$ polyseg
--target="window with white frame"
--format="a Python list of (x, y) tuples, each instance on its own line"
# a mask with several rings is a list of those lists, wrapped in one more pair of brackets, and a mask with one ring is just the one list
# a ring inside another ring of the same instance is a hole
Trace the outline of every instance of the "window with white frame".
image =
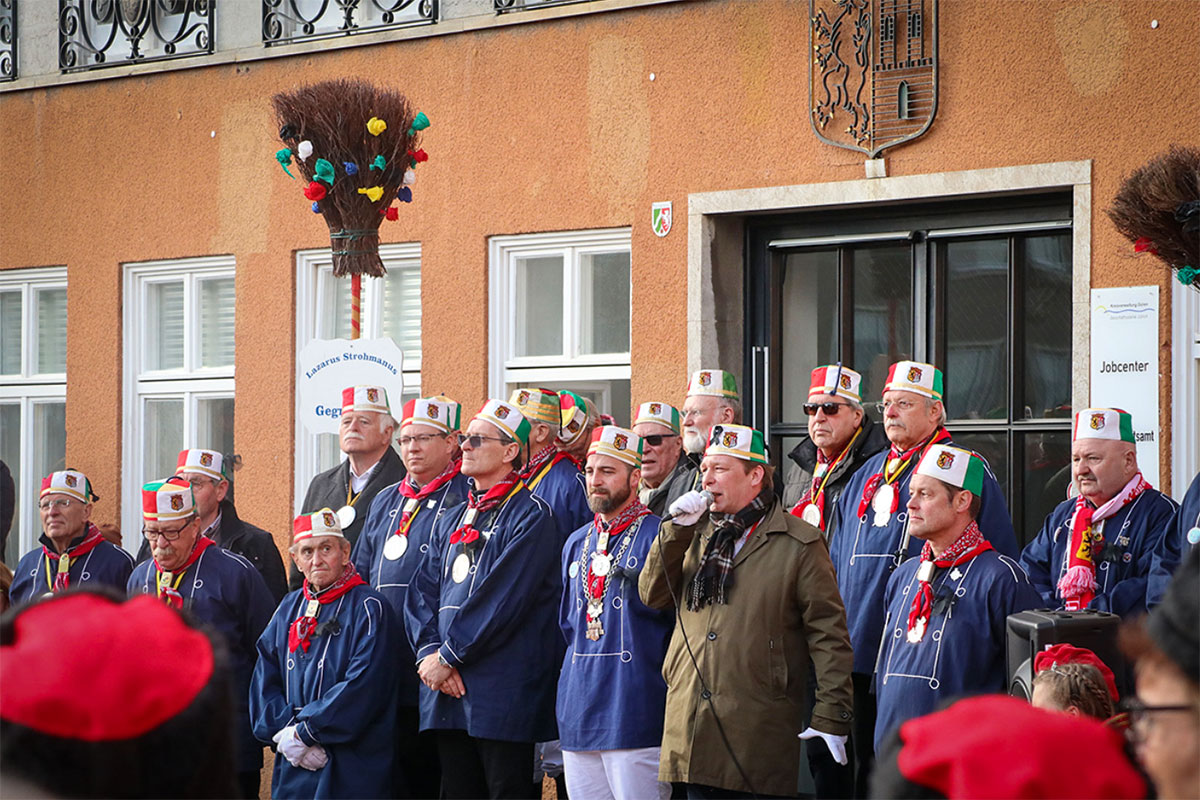
[(41, 531), (36, 502), (41, 479), (50, 472), (65, 468), (65, 445), (67, 270), (62, 267), (0, 271), (0, 459), (9, 467), (16, 488), (13, 521), (2, 560), (14, 566), (21, 555), (33, 548)]
[[(378, 251), (388, 273), (380, 278), (365, 277), (362, 281), (360, 328), (363, 339), (391, 338), (403, 353), (402, 369), (405, 392), (400, 398), (388, 397), (393, 413), (398, 416), (404, 402), (421, 394), (421, 252), (420, 243), (381, 244)], [(334, 277), (330, 250), (326, 248), (297, 253), (297, 354), (311, 341), (351, 337), (351, 279)], [(306, 429), (297, 414), (296, 424), (295, 503), (301, 503), (313, 476), (338, 464), (343, 459), (336, 434), (313, 434)]]
[(187, 446), (213, 449), (229, 456), (234, 453), (235, 265), (232, 255), (124, 265), (124, 391), (123, 524), (125, 548), (136, 549), (140, 542), (129, 532), (140, 530), (140, 488), (145, 482), (173, 475), (179, 451)]
[(611, 413), (620, 425), (630, 423), (630, 376), (631, 233), (629, 228), (492, 237), (489, 241), (490, 281), (490, 364), (489, 385), (492, 396), (507, 398), (514, 387), (541, 386), (556, 390), (572, 390), (595, 401), (602, 412)]

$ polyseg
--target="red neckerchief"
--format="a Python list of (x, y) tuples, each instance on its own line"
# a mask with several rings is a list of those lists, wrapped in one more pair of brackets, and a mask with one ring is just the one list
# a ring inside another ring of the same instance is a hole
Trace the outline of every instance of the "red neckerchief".
[(520, 473), (520, 478), (527, 483), (536, 482), (539, 473), (547, 470), (555, 464), (564, 459), (571, 459), (565, 451), (559, 451), (555, 445), (551, 443), (542, 448), (538, 453), (532, 455), (529, 462)]
[[(606, 553), (612, 549), (612, 543), (615, 538), (626, 530), (640, 518), (651, 514), (650, 510), (635, 497), (629, 505), (610, 521), (605, 522), (598, 513), (594, 519), (594, 526), (598, 533), (608, 533), (608, 546), (602, 551), (599, 547), (599, 539), (597, 539), (597, 553)], [(595, 575), (589, 561), (586, 582), (589, 597), (598, 600), (603, 598), (607, 575), (603, 576)]]
[(399, 493), (407, 499), (403, 507), (394, 535), (407, 536), (410, 525), (423, 500), (446, 484), (459, 474), (461, 467), (461, 457), (450, 462), (440, 474), (422, 487), (418, 488), (411, 482), (411, 476), (406, 478), (399, 483), (398, 488)]
[[(936, 568), (948, 568), (967, 562), (982, 553), (993, 549), (991, 543), (984, 539), (975, 521), (972, 521), (954, 543), (943, 552), (940, 557), (934, 558), (931, 543), (926, 541), (921, 551), (920, 557), (922, 568), (926, 562), (932, 562)], [(933, 571), (929, 570), (927, 576), (923, 576), (921, 568), (918, 568), (919, 589), (914, 597), (908, 618), (908, 630), (912, 632), (919, 622), (922, 635), (932, 613), (933, 592), (930, 583)]]
[[(306, 578), (302, 586), (303, 595), (308, 602), (304, 612), (289, 627), (289, 652), (294, 652), (299, 646), (306, 654), (311, 644), (311, 638), (316, 628), (319, 606), (327, 604), (340, 597), (356, 586), (366, 584), (365, 580), (358, 574), (352, 562), (348, 562), (342, 574), (332, 585), (318, 592), (313, 592)], [(318, 605), (312, 608), (314, 599)]]
[[(858, 516), (862, 518), (870, 507), (873, 498), (880, 485), (886, 481), (889, 484), (897, 482), (910, 464), (919, 463), (920, 458), (931, 445), (950, 439), (950, 435), (943, 427), (939, 427), (929, 439), (901, 453), (893, 443), (882, 462), (880, 471), (871, 476), (866, 482), (858, 509)], [(894, 475), (885, 477), (888, 463), (897, 459), (901, 460)], [(893, 492), (890, 513), (894, 514), (899, 509), (899, 491)]]
[[(508, 475), (480, 496), (474, 491), (468, 492), (467, 502), (469, 521), (462, 524), (453, 532), (450, 538), (450, 544), (469, 544), (478, 540), (481, 534), (473, 525), (475, 519), (499, 506), (513, 489), (522, 480), (516, 471), (511, 471)], [(469, 514), (473, 510), (475, 514)]]
[(790, 513), (798, 517), (802, 517), (805, 506), (811, 503), (816, 506), (819, 512), (818, 528), (825, 531), (826, 519), (824, 510), (825, 500), (825, 488), (828, 482), (828, 478), (837, 467), (848, 455), (854, 443), (864, 429), (860, 426), (838, 456), (832, 460), (817, 448), (817, 465), (809, 486), (797, 504), (791, 509)]
[(216, 544), (211, 538), (202, 535), (197, 538), (194, 548), (185, 562), (179, 567), (174, 570), (163, 570), (155, 559), (157, 597), (176, 609), (182, 609), (182, 597), (177, 588), (180, 580), (192, 564), (196, 562), (205, 549)]
[(1102, 532), (1093, 528), (1093, 524), (1112, 516), (1151, 487), (1139, 471), (1122, 489), (1118, 494), (1098, 508), (1080, 494), (1076, 499), (1070, 540), (1067, 552), (1067, 568), (1057, 585), (1059, 595), (1063, 598), (1065, 611), (1075, 611), (1085, 609), (1094, 598), (1096, 589), (1094, 556), (1099, 553), (1104, 541)]
[(51, 567), (53, 563), (57, 563), (57, 571), (50, 586), (51, 592), (56, 593), (66, 590), (69, 586), (69, 569), (72, 563), (79, 557), (88, 553), (105, 540), (97, 526), (89, 522), (85, 530), (84, 536), (81, 542), (73, 547), (69, 547), (61, 554), (53, 552), (43, 543), (42, 548), (46, 559), (47, 571), (47, 580), (50, 584)]

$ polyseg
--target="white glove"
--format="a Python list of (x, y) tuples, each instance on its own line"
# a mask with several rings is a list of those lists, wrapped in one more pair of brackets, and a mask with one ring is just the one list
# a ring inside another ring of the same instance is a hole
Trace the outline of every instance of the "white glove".
[(308, 748), (300, 759), (298, 766), (311, 771), (315, 771), (324, 767), (328, 760), (327, 754), (323, 747), (319, 745), (315, 745)]
[(707, 492), (697, 491), (691, 491), (677, 498), (671, 505), (668, 510), (672, 523), (679, 526), (690, 526), (695, 524), (708, 509), (711, 502), (711, 496)]
[(276, 750), (286, 758), (294, 766), (300, 766), (300, 760), (308, 749), (307, 745), (299, 739), (294, 725), (288, 725), (272, 737), (277, 744)]
[(847, 735), (836, 735), (820, 731), (810, 727), (797, 736), (802, 740), (817, 738), (824, 740), (836, 762), (840, 765), (846, 765), (848, 761), (846, 750)]

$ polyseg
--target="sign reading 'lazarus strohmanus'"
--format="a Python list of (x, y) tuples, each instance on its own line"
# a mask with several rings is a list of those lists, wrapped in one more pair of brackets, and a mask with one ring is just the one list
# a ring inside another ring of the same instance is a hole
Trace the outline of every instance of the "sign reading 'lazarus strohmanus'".
[(1097, 289), (1091, 290), (1090, 403), (1093, 407), (1121, 408), (1131, 414), (1140, 468), (1151, 483), (1157, 484), (1159, 479), (1159, 288), (1155, 286)]
[(358, 385), (382, 386), (386, 390), (393, 417), (400, 412), (403, 392), (402, 352), (391, 338), (350, 340), (340, 339), (310, 341), (299, 354), (297, 361), (297, 394), (299, 398), (297, 413), (305, 426), (311, 433), (338, 433), (343, 389)]

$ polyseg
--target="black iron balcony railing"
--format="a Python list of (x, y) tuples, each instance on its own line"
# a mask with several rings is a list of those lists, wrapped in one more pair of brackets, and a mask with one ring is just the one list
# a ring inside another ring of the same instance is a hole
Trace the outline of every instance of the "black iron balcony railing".
[(119, 65), (213, 53), (213, 0), (59, 0), (59, 67), (64, 72), (75, 72)]
[(263, 42), (268, 46), (436, 23), (438, 9), (437, 0), (262, 0)]
[(577, 4), (593, 1), (591, 0), (493, 0), (493, 6), (496, 13), (500, 14), (556, 6)]
[(17, 75), (17, 0), (0, 0), (0, 82), (16, 80)]

